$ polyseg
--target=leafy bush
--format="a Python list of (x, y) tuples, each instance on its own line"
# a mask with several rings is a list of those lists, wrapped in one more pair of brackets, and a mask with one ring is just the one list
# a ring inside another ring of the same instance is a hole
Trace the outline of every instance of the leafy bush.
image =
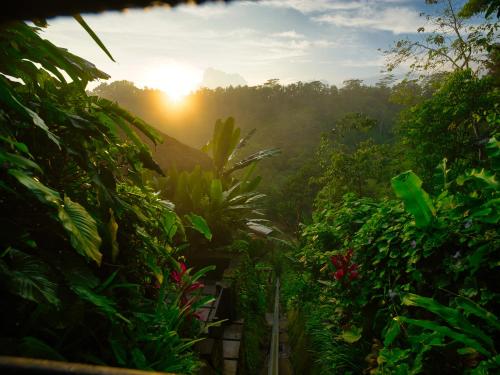
[[(456, 373), (475, 369), (476, 373), (496, 368), (498, 345), (494, 340), (497, 328), (495, 315), (499, 313), (498, 273), (500, 238), (497, 226), (500, 219), (499, 190), (497, 177), (499, 148), (497, 138), (491, 138), (486, 148), (489, 156), (487, 164), (497, 166), (490, 170), (476, 168), (452, 180), (447, 176), (440, 176), (445, 182), (439, 195), (431, 198), (422, 189), (418, 177), (412, 173), (403, 174), (394, 179), (393, 184), (396, 193), (403, 201), (386, 200), (380, 201), (346, 195), (341, 203), (316, 212), (313, 223), (302, 230), (302, 246), (293, 253), (292, 259), (304, 285), (288, 297), (289, 303), (302, 311), (308, 325), (317, 320), (318, 313), (325, 308), (320, 329), (310, 330), (311, 346), (325, 374), (345, 365), (344, 356), (334, 356), (339, 345), (349, 344), (353, 348), (347, 351), (350, 371), (359, 371), (356, 365), (367, 359), (367, 371), (386, 373)], [(330, 345), (318, 344), (324, 335), (329, 335)], [(315, 303), (322, 306), (313, 311), (306, 307)], [(330, 358), (334, 362), (322, 363), (320, 358)], [(354, 269), (356, 277), (348, 277)]]
[[(88, 82), (109, 77), (90, 63), (39, 37), (39, 28), (20, 23), (3, 26), (0, 38), (0, 182), (1, 242), (0, 264), (2, 325), (0, 343), (1, 353), (190, 373), (198, 368), (198, 361), (189, 349), (201, 328), (192, 314), (200, 300), (190, 293), (190, 304), (182, 302), (187, 292), (169, 279), (170, 270), (179, 268), (173, 236), (181, 227), (171, 203), (161, 199), (142, 180), (143, 168), (162, 173), (136, 132), (141, 132), (155, 143), (159, 139), (153, 129), (112, 102), (88, 95), (84, 90)], [(190, 225), (203, 229), (192, 220)]]

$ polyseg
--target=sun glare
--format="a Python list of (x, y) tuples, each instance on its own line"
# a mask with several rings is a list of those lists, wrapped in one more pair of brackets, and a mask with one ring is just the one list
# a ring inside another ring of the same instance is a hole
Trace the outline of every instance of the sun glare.
[(178, 104), (182, 103), (184, 99), (188, 94), (196, 89), (201, 81), (202, 75), (202, 71), (189, 66), (175, 63), (168, 63), (152, 69), (148, 72), (144, 81), (144, 85), (151, 88), (156, 88), (164, 92), (168, 97), (169, 101)]

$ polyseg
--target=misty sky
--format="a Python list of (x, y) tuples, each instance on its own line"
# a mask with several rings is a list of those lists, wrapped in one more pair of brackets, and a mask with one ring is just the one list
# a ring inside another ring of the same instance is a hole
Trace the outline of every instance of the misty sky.
[(111, 62), (79, 25), (71, 18), (58, 18), (49, 20), (50, 27), (43, 34), (50, 40), (89, 60), (112, 76), (112, 80), (128, 79), (139, 86), (162, 87), (165, 83), (181, 79), (194, 86), (201, 81), (204, 70), (211, 67), (221, 71), (240, 74), (249, 85), (260, 84), (271, 78), (278, 78), (283, 82), (319, 80), (338, 85), (347, 79), (360, 78), (373, 83), (383, 66), (383, 57), (376, 49), (389, 47), (392, 41), (415, 34), (418, 27), (425, 22), (418, 14), (427, 7), (423, 0), (270, 0), (258, 2), (237, 2), (227, 5), (219, 3), (200, 6), (180, 6), (173, 9), (159, 7), (146, 10), (130, 10), (126, 12), (109, 12), (98, 15), (83, 16), (113, 54), (117, 63)]

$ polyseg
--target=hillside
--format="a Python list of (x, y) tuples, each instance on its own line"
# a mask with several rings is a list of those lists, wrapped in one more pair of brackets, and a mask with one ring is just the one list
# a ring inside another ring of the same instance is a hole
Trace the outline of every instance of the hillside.
[[(401, 88), (397, 85), (391, 87), (387, 81), (382, 81), (375, 86), (367, 86), (360, 80), (349, 80), (340, 88), (320, 82), (300, 82), (282, 86), (278, 80), (271, 80), (260, 86), (245, 86), (211, 89), (203, 88), (191, 94), (180, 104), (171, 103), (161, 91), (137, 88), (132, 82), (122, 81), (101, 84), (93, 90), (94, 94), (115, 101), (159, 130), (194, 148), (201, 148), (211, 137), (215, 121), (232, 116), (244, 135), (256, 128), (255, 134), (241, 153), (242, 157), (262, 149), (280, 148), (281, 154), (259, 163), (259, 173), (263, 178), (260, 189), (268, 195), (267, 211), (276, 219), (292, 226), (310, 216), (313, 200), (319, 187), (312, 181), (322, 175), (322, 171), (316, 157), (322, 135), (334, 139), (341, 136), (334, 130), (345, 116), (355, 113), (363, 113), (376, 122), (369, 135), (378, 143), (391, 143), (393, 139), (393, 123), (402, 106), (391, 101), (391, 97)], [(167, 155), (171, 155), (179, 164), (184, 157), (192, 161), (191, 156), (174, 153), (161, 155), (161, 164), (169, 163)], [(359, 136), (348, 132), (342, 142), (351, 145), (359, 141)]]
[(169, 169), (174, 167), (180, 171), (191, 171), (198, 165), (202, 167), (202, 169), (210, 169), (212, 164), (211, 160), (204, 152), (186, 145), (173, 138), (161, 132), (160, 133), (163, 139), (163, 142), (155, 146), (146, 136), (139, 134), (142, 140), (152, 149), (153, 159), (159, 164), (163, 171), (167, 171)]

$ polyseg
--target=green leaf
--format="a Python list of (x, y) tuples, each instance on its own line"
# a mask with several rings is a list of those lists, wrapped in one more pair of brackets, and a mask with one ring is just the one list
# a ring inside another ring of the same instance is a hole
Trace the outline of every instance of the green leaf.
[(457, 305), (463, 309), (467, 313), (473, 315), (482, 319), (489, 325), (495, 329), (500, 331), (500, 322), (498, 318), (492, 313), (483, 308), (479, 305), (471, 300), (463, 297), (458, 297), (456, 300)]
[(474, 180), (478, 181), (490, 188), (494, 190), (498, 190), (500, 185), (496, 178), (496, 174), (483, 168), (484, 169), (478, 170), (480, 169), (474, 169), (463, 176), (457, 177), (457, 184), (462, 185), (467, 181)]
[(426, 320), (418, 320), (400, 316), (396, 318), (402, 322), (410, 324), (434, 331), (442, 335), (450, 338), (465, 345), (473, 348), (480, 353), (489, 356), (490, 352), (483, 347), (480, 343), (464, 334), (457, 332), (446, 326), (443, 326), (435, 322)]
[(413, 171), (407, 171), (393, 178), (391, 181), (392, 186), (396, 196), (403, 200), (406, 209), (415, 219), (416, 226), (422, 228), (430, 225), (435, 215), (435, 210), (431, 200), (426, 192), (421, 188), (422, 182), (418, 176)]
[(210, 199), (211, 205), (213, 209), (216, 209), (220, 207), (224, 199), (223, 192), (223, 188), (221, 180), (217, 179), (213, 179), (211, 182), (210, 187)]
[(253, 231), (266, 236), (270, 234), (274, 231), (273, 229), (267, 226), (257, 222), (253, 221), (248, 221), (247, 223), (247, 227)]
[(211, 240), (212, 238), (212, 234), (210, 229), (207, 223), (204, 218), (200, 216), (193, 213), (192, 213), (185, 215), (185, 217), (191, 225), (193, 229), (194, 229), (201, 233), (206, 239)]
[(212, 265), (204, 267), (191, 276), (191, 282), (195, 282), (196, 281), (202, 277), (204, 277), (207, 273), (216, 269), (216, 266)]
[(384, 336), (384, 346), (386, 347), (390, 346), (399, 334), (400, 332), (400, 324), (396, 319), (392, 319), (391, 321), (386, 328)]
[(147, 361), (145, 356), (143, 352), (138, 348), (134, 348), (132, 351), (132, 360), (134, 364), (135, 367), (139, 369), (147, 369), (150, 367), (147, 365)]
[(120, 314), (116, 308), (116, 303), (111, 299), (105, 296), (99, 294), (84, 286), (80, 285), (72, 285), (71, 288), (79, 297), (95, 306), (110, 319), (117, 317), (126, 322), (130, 324), (130, 321)]
[(110, 219), (108, 223), (108, 230), (110, 238), (111, 246), (111, 258), (114, 263), (119, 253), (119, 246), (117, 241), (118, 225), (114, 216), (114, 213), (112, 209), (109, 209), (110, 217)]
[(17, 295), (25, 299), (38, 303), (42, 303), (47, 302), (55, 306), (60, 306), (60, 301), (57, 295), (57, 285), (49, 279), (50, 271), (46, 264), (32, 256), (15, 249), (9, 249), (4, 256), (9, 259), (9, 264), (0, 258), (0, 276), (3, 275), (5, 279), (4, 282), (9, 292)]
[(0, 165), (7, 165), (8, 168), (21, 169), (32, 169), (42, 174), (41, 168), (34, 162), (22, 156), (4, 151), (5, 150), (0, 150)]
[(234, 164), (231, 168), (224, 172), (224, 175), (228, 175), (232, 173), (237, 170), (244, 168), (256, 162), (266, 158), (272, 157), (276, 155), (281, 153), (281, 150), (277, 148), (268, 149), (259, 151)]
[(65, 196), (64, 203), (59, 209), (58, 218), (69, 236), (72, 247), (79, 253), (84, 256), (95, 261), (99, 266), (103, 256), (99, 250), (101, 243), (101, 239), (98, 232), (97, 225), (95, 221), (86, 210), (85, 208), (78, 203), (74, 202), (69, 198)]
[(10, 107), (15, 110), (23, 116), (28, 118), (32, 120), (33, 124), (42, 129), (48, 137), (50, 139), (56, 144), (60, 146), (58, 137), (53, 134), (49, 129), (43, 120), (39, 115), (24, 105), (16, 98), (15, 94), (11, 90), (9, 86), (6, 82), (6, 79), (0, 76), (0, 100)]
[(350, 344), (352, 344), (360, 340), (362, 336), (362, 329), (359, 327), (354, 326), (349, 329), (342, 332), (341, 337), (344, 341)]
[(61, 203), (61, 199), (59, 193), (51, 189), (43, 184), (35, 178), (31, 177), (23, 171), (15, 169), (9, 169), (8, 172), (10, 175), (17, 179), (17, 181), (23, 185), (33, 193), (40, 202), (51, 205), (55, 207), (59, 207)]
[(114, 355), (118, 364), (122, 366), (126, 366), (127, 362), (126, 363), (127, 353), (121, 342), (121, 340), (115, 339), (109, 339), (109, 342)]
[(47, 359), (61, 361), (66, 361), (66, 359), (49, 345), (42, 341), (34, 337), (29, 336), (23, 338), (19, 349), (22, 354), (27, 357)]
[(90, 27), (84, 20), (81, 16), (82, 15), (78, 14), (73, 16), (75, 20), (79, 23), (98, 45), (106, 54), (114, 63), (115, 61), (111, 54), (108, 50), (103, 43)]
[(171, 241), (175, 235), (177, 231), (178, 227), (177, 228), (178, 217), (176, 213), (172, 211), (164, 211), (161, 223), (164, 231), (169, 241)]
[(480, 339), (491, 347), (494, 347), (493, 340), (481, 330), (472, 324), (457, 310), (443, 305), (430, 298), (424, 297), (410, 293), (402, 297), (402, 303), (407, 306), (417, 306), (425, 309), (439, 316), (449, 324), (455, 328), (463, 331), (470, 335)]

